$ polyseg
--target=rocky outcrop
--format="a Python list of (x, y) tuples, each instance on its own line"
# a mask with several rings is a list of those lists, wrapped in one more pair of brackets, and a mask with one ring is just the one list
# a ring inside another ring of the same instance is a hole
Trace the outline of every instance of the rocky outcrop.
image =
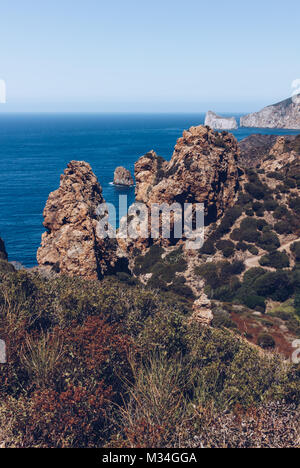
[(297, 99), (290, 98), (279, 103), (266, 107), (259, 112), (251, 114), (241, 117), (240, 122), (241, 127), (270, 128), (293, 129), (300, 129), (300, 106), (299, 102), (300, 94)]
[(233, 117), (222, 117), (211, 111), (208, 111), (206, 115), (205, 121), (205, 125), (210, 127), (215, 130), (233, 130), (238, 129), (238, 125), (237, 120)]
[(197, 322), (202, 326), (210, 326), (213, 320), (214, 316), (213, 317), (212, 306), (211, 301), (210, 301), (205, 293), (203, 293), (198, 300), (195, 301), (193, 305), (193, 311), (192, 320)]
[(117, 167), (114, 173), (114, 182), (113, 180), (114, 185), (129, 187), (133, 186), (134, 185), (134, 181), (129, 170), (128, 170), (123, 167)]
[(241, 151), (240, 164), (246, 168), (251, 167), (255, 167), (262, 162), (262, 161), (269, 153), (271, 149), (274, 145), (277, 139), (277, 136), (271, 135), (253, 134), (239, 142), (239, 144)]
[(0, 260), (7, 260), (8, 256), (7, 258), (7, 253), (5, 247), (4, 241), (0, 238)]
[(222, 134), (214, 132), (209, 128), (204, 126), (191, 127), (188, 131), (184, 131), (182, 138), (178, 140), (171, 160), (168, 162), (159, 157), (153, 151), (139, 159), (135, 166), (136, 190), (136, 199), (150, 206), (154, 203), (166, 203), (170, 204), (177, 202), (181, 204), (188, 203), (205, 203), (206, 218), (208, 223), (215, 221), (224, 213), (227, 208), (233, 205), (238, 188), (238, 170), (237, 163), (240, 152), (237, 141), (231, 134), (224, 132)]
[(270, 150), (268, 155), (265, 158), (260, 167), (267, 172), (275, 172), (279, 171), (288, 165), (295, 165), (297, 161), (299, 164), (299, 152), (295, 149), (291, 149), (298, 147), (293, 145), (298, 140), (300, 144), (300, 137), (292, 138), (287, 138), (284, 136), (277, 137), (277, 138), (275, 143)]
[(300, 155), (300, 135), (287, 135), (283, 136), (255, 134), (243, 139), (239, 144), (241, 151), (240, 164), (245, 167), (256, 167), (266, 160), (277, 160), (279, 161), (284, 160), (288, 161), (291, 157), (293, 159), (295, 154)]
[(101, 187), (89, 164), (85, 162), (71, 161), (61, 177), (59, 189), (50, 194), (44, 210), (44, 225), (47, 230), (42, 237), (42, 242), (37, 254), (37, 259), (40, 266), (49, 267), (59, 272), (72, 276), (76, 275), (91, 279), (99, 278), (106, 272), (111, 270), (117, 261), (115, 243), (107, 239), (98, 238), (97, 229), (98, 218), (96, 212), (97, 207), (104, 202)]

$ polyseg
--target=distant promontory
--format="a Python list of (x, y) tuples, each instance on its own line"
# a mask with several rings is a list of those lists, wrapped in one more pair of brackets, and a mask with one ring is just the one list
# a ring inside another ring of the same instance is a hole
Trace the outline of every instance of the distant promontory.
[(300, 95), (290, 98), (273, 105), (267, 106), (259, 112), (253, 113), (240, 118), (240, 127), (269, 128), (292, 129), (300, 129)]

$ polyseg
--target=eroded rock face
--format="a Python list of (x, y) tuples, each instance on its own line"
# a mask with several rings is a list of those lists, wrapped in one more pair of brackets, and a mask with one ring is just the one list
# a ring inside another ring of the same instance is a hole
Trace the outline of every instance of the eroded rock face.
[(290, 98), (286, 100), (270, 106), (266, 107), (259, 112), (254, 113), (241, 117), (240, 122), (241, 127), (271, 128), (294, 129), (300, 129), (300, 95), (294, 99)]
[(256, 167), (266, 160), (275, 159), (281, 160), (285, 158), (289, 159), (291, 157), (296, 154), (296, 155), (300, 156), (300, 135), (288, 135), (282, 136), (270, 135), (254, 134), (239, 142), (239, 145), (241, 149), (241, 153), (240, 162), (241, 166), (248, 168), (251, 167)]
[[(300, 140), (299, 136), (290, 138), (283, 136), (279, 136), (262, 163), (261, 166), (266, 172), (275, 172), (280, 170), (288, 164), (292, 164), (299, 161)], [(297, 142), (299, 146), (298, 149)]]
[(210, 128), (203, 126), (189, 128), (177, 142), (172, 158), (169, 162), (165, 161), (153, 152), (147, 154), (138, 160), (135, 166), (136, 190), (136, 200), (146, 203), (149, 207), (154, 203), (205, 203), (207, 222), (213, 222), (223, 214), (227, 208), (233, 205), (238, 188), (238, 171), (237, 162), (240, 152), (236, 139), (230, 134), (225, 132), (221, 133), (213, 132)]
[(7, 253), (5, 247), (4, 241), (0, 238), (0, 260), (7, 260), (8, 256), (7, 258)]
[(215, 130), (233, 130), (238, 129), (238, 125), (237, 120), (233, 117), (222, 117), (211, 111), (208, 111), (206, 115), (205, 122), (205, 126), (208, 126)]
[(114, 185), (124, 186), (126, 187), (130, 187), (134, 185), (134, 181), (129, 170), (128, 170), (123, 167), (117, 167), (114, 173)]
[(44, 225), (47, 230), (42, 236), (42, 242), (37, 254), (37, 259), (40, 266), (53, 268), (58, 272), (73, 276), (80, 276), (91, 279), (99, 278), (116, 264), (116, 247), (112, 241), (98, 237), (97, 230), (97, 219), (96, 210), (100, 203), (104, 203), (101, 187), (89, 164), (85, 162), (71, 161), (61, 177), (60, 188), (50, 194), (44, 210)]
[(213, 320), (213, 313), (211, 307), (211, 302), (208, 298), (204, 292), (200, 297), (200, 298), (195, 301), (193, 305), (193, 311), (192, 320), (197, 322), (202, 326), (210, 326)]

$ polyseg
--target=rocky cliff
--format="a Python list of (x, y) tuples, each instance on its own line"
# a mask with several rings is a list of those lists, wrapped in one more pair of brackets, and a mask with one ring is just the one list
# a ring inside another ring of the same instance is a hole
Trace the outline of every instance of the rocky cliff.
[(114, 182), (113, 180), (114, 185), (117, 185), (127, 187), (131, 187), (134, 185), (134, 181), (131, 175), (130, 171), (123, 167), (117, 167), (114, 173)]
[(37, 254), (37, 259), (40, 266), (53, 268), (57, 271), (69, 275), (76, 275), (94, 279), (101, 277), (104, 273), (111, 270), (117, 261), (115, 244), (109, 240), (99, 238), (97, 232), (97, 219), (96, 210), (99, 204), (104, 203), (101, 187), (89, 164), (78, 161), (71, 161), (61, 177), (60, 186), (57, 190), (50, 194), (44, 210), (44, 225), (47, 230), (42, 237), (42, 242)]
[[(276, 154), (273, 155), (275, 158), (279, 156), (278, 149), (279, 151), (278, 141), (280, 141), (281, 154), (295, 152), (300, 156), (300, 135), (286, 135), (279, 138), (277, 135), (270, 135), (254, 134), (242, 140), (239, 144), (241, 151), (240, 164), (246, 168), (255, 167), (270, 156), (270, 152), (273, 154), (271, 150), (275, 147)], [(286, 155), (287, 159), (290, 156)]]
[(7, 260), (7, 253), (5, 247), (4, 241), (0, 238), (0, 260)]
[(136, 199), (145, 203), (149, 206), (154, 203), (205, 203), (206, 217), (208, 223), (212, 222), (219, 218), (234, 202), (238, 187), (238, 170), (237, 163), (240, 152), (236, 139), (230, 134), (225, 132), (221, 133), (213, 132), (210, 128), (203, 126), (191, 127), (188, 131), (184, 131), (183, 136), (177, 141), (172, 158), (168, 163), (152, 151), (139, 159), (135, 166), (136, 188)]
[(294, 99), (290, 98), (279, 103), (266, 107), (259, 112), (247, 115), (241, 118), (240, 123), (241, 127), (270, 128), (295, 129), (300, 129), (300, 106), (299, 102), (300, 94), (298, 97), (298, 104)]
[(238, 129), (238, 124), (235, 118), (236, 117), (232, 117), (226, 118), (227, 117), (222, 117), (211, 111), (209, 111), (206, 115), (205, 121), (205, 125), (211, 127), (212, 129), (219, 130), (231, 130)]

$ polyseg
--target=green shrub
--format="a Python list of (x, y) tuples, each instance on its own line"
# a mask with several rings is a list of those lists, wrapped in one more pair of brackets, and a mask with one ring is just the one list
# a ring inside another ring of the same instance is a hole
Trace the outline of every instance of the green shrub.
[(257, 256), (259, 254), (259, 250), (256, 246), (252, 245), (249, 245), (248, 247), (248, 251), (253, 255)]
[(271, 212), (275, 211), (278, 206), (278, 203), (273, 199), (267, 199), (269, 200), (265, 200), (264, 205), (264, 209), (267, 211)]
[(258, 200), (260, 200), (264, 198), (265, 196), (265, 190), (263, 186), (259, 184), (251, 183), (247, 183), (245, 186), (245, 190), (254, 198)]
[(288, 255), (284, 252), (276, 251), (274, 251), (269, 254), (265, 256), (262, 257), (259, 262), (261, 266), (266, 267), (270, 267), (278, 269), (288, 268), (290, 265), (290, 263)]
[(232, 242), (228, 240), (221, 240), (216, 243), (216, 246), (218, 250), (221, 250), (225, 258), (228, 258), (233, 256), (235, 249), (235, 244)]
[(289, 223), (286, 222), (288, 221), (279, 221), (274, 225), (274, 229), (277, 233), (281, 235), (285, 234), (289, 234), (293, 232), (292, 231)]
[(292, 252), (296, 261), (296, 262), (300, 262), (300, 242), (295, 242), (297, 243), (292, 244), (291, 249)]
[(272, 299), (275, 301), (284, 302), (292, 295), (294, 290), (294, 286), (292, 281), (290, 277), (287, 272), (281, 271), (271, 272), (266, 273), (255, 280), (253, 284), (253, 288), (259, 296)]
[(284, 205), (279, 205), (275, 210), (273, 214), (276, 219), (281, 219), (288, 214), (288, 210), (286, 206)]
[(237, 250), (245, 252), (247, 250), (248, 246), (246, 243), (242, 242), (238, 242), (236, 246)]
[(202, 247), (199, 251), (200, 254), (210, 255), (214, 255), (216, 252), (215, 246), (213, 241), (209, 239), (205, 241)]
[(276, 344), (275, 341), (272, 336), (266, 333), (262, 333), (264, 334), (259, 335), (257, 342), (258, 345), (264, 349), (274, 348)]
[(269, 231), (271, 232), (263, 232), (262, 236), (258, 239), (258, 244), (261, 248), (270, 252), (274, 251), (280, 247), (280, 241), (278, 237), (275, 232)]
[(296, 214), (300, 215), (300, 197), (292, 197), (289, 202), (289, 206)]

